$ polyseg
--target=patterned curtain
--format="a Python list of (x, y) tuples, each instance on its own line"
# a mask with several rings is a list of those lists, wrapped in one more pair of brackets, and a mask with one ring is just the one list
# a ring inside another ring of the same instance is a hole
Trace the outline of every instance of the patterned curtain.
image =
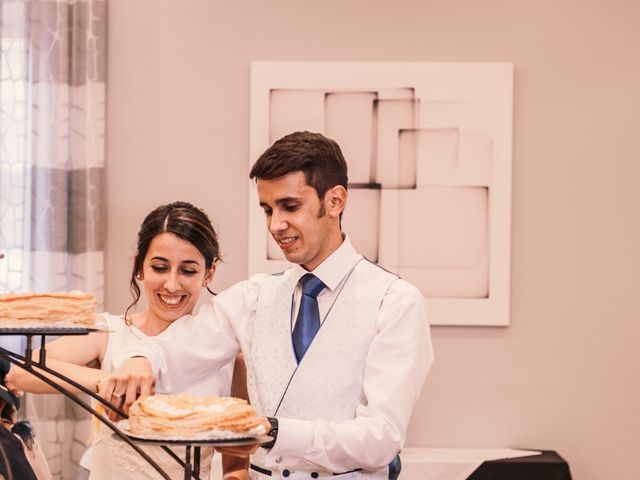
[[(0, 65), (0, 252), (6, 257), (0, 260), (0, 291), (58, 291), (76, 289), (93, 293), (101, 306), (103, 298), (104, 202), (106, 39), (107, 0), (78, 0), (20, 1), (2, 0), (0, 7), (1, 60)], [(73, 478), (74, 464), (84, 448), (89, 421), (60, 396), (29, 396), (26, 412), (47, 455), (55, 478)]]

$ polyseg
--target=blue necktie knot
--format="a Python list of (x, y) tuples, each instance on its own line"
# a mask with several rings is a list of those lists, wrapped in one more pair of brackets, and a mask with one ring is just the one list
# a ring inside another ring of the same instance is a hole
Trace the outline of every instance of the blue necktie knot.
[(300, 282), (302, 286), (302, 294), (310, 296), (316, 298), (322, 290), (326, 287), (324, 283), (317, 277), (310, 273), (307, 273), (301, 277)]

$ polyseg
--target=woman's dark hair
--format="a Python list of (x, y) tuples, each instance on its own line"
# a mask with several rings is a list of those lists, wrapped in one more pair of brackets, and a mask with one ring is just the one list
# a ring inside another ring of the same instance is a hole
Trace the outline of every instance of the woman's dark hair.
[[(204, 257), (206, 270), (210, 269), (214, 264), (220, 260), (220, 255), (217, 235), (206, 212), (187, 202), (177, 201), (157, 208), (147, 215), (141, 225), (138, 235), (137, 247), (130, 282), (130, 290), (134, 301), (128, 306), (125, 312), (125, 321), (129, 322), (128, 312), (139, 302), (141, 291), (136, 279), (142, 275), (144, 261), (151, 243), (156, 236), (163, 233), (171, 233), (193, 245)], [(210, 293), (215, 294), (207, 287)]]
[(11, 432), (19, 436), (22, 440), (25, 446), (32, 451), (35, 437), (34, 433), (33, 428), (29, 421), (19, 421), (14, 424), (11, 429)]
[(279, 139), (260, 156), (253, 166), (250, 172), (250, 178), (270, 180), (298, 171), (303, 172), (308, 185), (314, 188), (320, 200), (324, 198), (327, 191), (338, 184), (347, 189), (348, 184), (347, 165), (339, 146), (335, 141), (320, 134), (305, 131), (289, 134)]
[(11, 425), (11, 432), (19, 436), (30, 451), (33, 448), (34, 434), (31, 424), (27, 421), (15, 422), (16, 410), (14, 406), (9, 402), (3, 399), (0, 399), (0, 418)]
[(10, 403), (5, 400), (0, 399), (0, 418), (5, 421), (12, 424), (15, 422), (15, 417), (16, 411), (14, 406)]

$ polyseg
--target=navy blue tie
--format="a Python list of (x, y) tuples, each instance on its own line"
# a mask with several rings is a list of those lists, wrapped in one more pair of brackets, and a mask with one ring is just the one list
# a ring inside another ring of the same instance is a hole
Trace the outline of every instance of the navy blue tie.
[(320, 318), (317, 300), (318, 294), (326, 287), (323, 282), (312, 274), (308, 273), (301, 277), (300, 282), (302, 286), (302, 294), (297, 319), (293, 331), (293, 343), (294, 349), (298, 363), (300, 362), (320, 327)]

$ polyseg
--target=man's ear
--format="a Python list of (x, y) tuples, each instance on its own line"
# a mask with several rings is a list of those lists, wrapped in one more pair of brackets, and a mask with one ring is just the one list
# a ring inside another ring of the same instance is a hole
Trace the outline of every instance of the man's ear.
[(325, 208), (331, 218), (338, 218), (346, 206), (348, 196), (348, 192), (344, 187), (340, 185), (336, 185), (327, 191), (325, 198)]

